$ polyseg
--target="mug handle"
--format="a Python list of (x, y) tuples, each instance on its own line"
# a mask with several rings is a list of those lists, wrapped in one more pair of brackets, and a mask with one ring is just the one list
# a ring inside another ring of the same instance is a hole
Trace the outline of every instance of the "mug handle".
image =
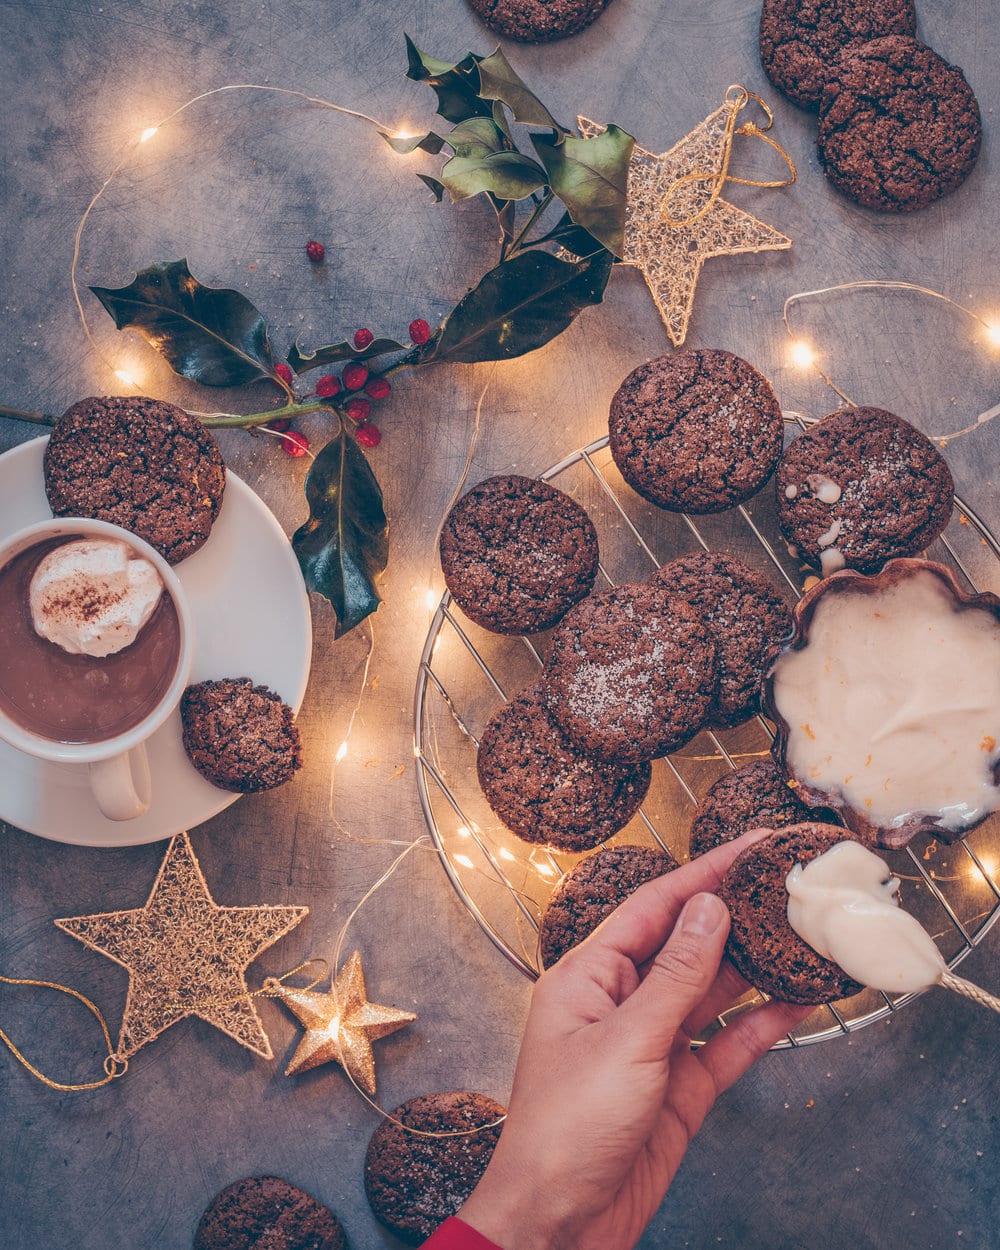
[(94, 762), (89, 765), (90, 784), (95, 800), (106, 818), (115, 821), (126, 821), (142, 815), (148, 810), (151, 800), (151, 777), (145, 745), (141, 743), (130, 750), (108, 759)]

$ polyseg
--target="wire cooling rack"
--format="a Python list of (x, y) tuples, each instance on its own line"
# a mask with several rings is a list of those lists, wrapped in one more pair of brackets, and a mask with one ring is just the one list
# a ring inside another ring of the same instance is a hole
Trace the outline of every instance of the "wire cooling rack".
[[(418, 787), (428, 827), (452, 885), (492, 942), (530, 978), (539, 975), (537, 930), (548, 899), (566, 871), (582, 857), (519, 841), (490, 811), (476, 781), (478, 736), (502, 703), (537, 679), (549, 648), (546, 634), (514, 639), (488, 633), (462, 615), (446, 592), (435, 609), (421, 658), (415, 693), (414, 740)], [(726, 551), (763, 572), (791, 603), (801, 595), (804, 570), (779, 537), (772, 489), (725, 513), (694, 519), (660, 510), (635, 495), (619, 475), (603, 438), (567, 456), (540, 476), (582, 503), (597, 527), (601, 554), (599, 577), (606, 586), (645, 579), (661, 563), (699, 549)], [(1000, 817), (999, 813), (952, 846), (920, 837), (903, 850), (882, 853), (901, 880), (903, 905), (923, 922), (952, 969), (978, 944), (1000, 914)], [(732, 730), (705, 730), (678, 752), (653, 763), (653, 784), (639, 813), (606, 846), (634, 843), (666, 847), (681, 863), (688, 859), (688, 833), (698, 800), (722, 773), (768, 754), (774, 731), (762, 716)], [(950, 566), (969, 589), (1000, 591), (1000, 543), (971, 507), (956, 496), (954, 519), (926, 554)], [(815, 1011), (776, 1048), (794, 1047), (848, 1034), (891, 1014), (916, 995), (891, 996), (870, 990)], [(718, 1019), (717, 1028), (764, 998), (753, 990)], [(812, 423), (800, 416), (785, 414), (786, 431)]]

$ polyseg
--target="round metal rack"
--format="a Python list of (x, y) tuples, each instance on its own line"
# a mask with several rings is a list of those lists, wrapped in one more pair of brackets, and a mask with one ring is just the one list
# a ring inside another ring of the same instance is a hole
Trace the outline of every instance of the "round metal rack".
[[(414, 746), (419, 794), (428, 827), (452, 885), (492, 942), (527, 976), (538, 976), (537, 937), (540, 918), (557, 883), (580, 857), (521, 842), (495, 818), (480, 791), (476, 775), (477, 737), (502, 702), (537, 679), (547, 651), (546, 635), (511, 639), (486, 632), (463, 616), (446, 592), (435, 609), (420, 662), (414, 705)], [(801, 595), (804, 571), (779, 538), (772, 490), (762, 492), (748, 503), (720, 515), (696, 518), (663, 512), (636, 496), (619, 476), (603, 438), (567, 456), (542, 475), (586, 507), (597, 528), (601, 553), (599, 576), (607, 586), (642, 579), (667, 560), (698, 549), (727, 551), (766, 574), (791, 602)], [(923, 922), (952, 969), (977, 945), (1000, 915), (1000, 813), (952, 845), (920, 837), (902, 851), (883, 853), (902, 883), (903, 904)], [(636, 843), (666, 847), (682, 862), (688, 858), (688, 831), (699, 798), (722, 772), (769, 753), (774, 731), (762, 716), (732, 730), (703, 731), (682, 749), (654, 763), (652, 788), (637, 816), (606, 846)], [(954, 519), (927, 555), (949, 565), (970, 589), (1000, 591), (1000, 543), (971, 507), (956, 496)], [(847, 1034), (889, 1016), (915, 995), (891, 996), (868, 989), (853, 998), (818, 1009), (777, 1047), (799, 1046)], [(763, 997), (753, 990), (718, 1020), (718, 1028)], [(802, 428), (811, 422), (786, 413), (786, 427)]]

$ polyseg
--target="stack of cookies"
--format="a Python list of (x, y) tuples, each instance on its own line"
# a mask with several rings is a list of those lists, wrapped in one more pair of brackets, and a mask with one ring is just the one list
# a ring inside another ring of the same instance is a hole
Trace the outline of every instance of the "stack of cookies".
[(916, 18), (913, 0), (764, 0), (760, 22), (759, 46), (762, 65), (770, 81), (794, 103), (819, 112), (818, 153), (828, 178), (844, 195), (866, 208), (887, 212), (906, 212), (926, 206), (959, 186), (973, 169), (981, 146), (981, 118), (978, 103), (961, 70), (915, 38)]

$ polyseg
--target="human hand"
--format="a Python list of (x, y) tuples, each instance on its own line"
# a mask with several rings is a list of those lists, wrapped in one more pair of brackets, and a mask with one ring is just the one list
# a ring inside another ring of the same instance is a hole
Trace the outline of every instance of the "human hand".
[(729, 926), (727, 909), (714, 893), (733, 858), (764, 834), (756, 830), (642, 886), (583, 943), (570, 951), (536, 983), (519, 1056), (507, 1119), (487, 1172), (459, 1214), (466, 1223), (508, 1250), (630, 1250), (661, 1202), (687, 1147), (717, 1097), (812, 1009), (771, 1002), (742, 1014), (694, 1052), (689, 1042), (748, 988), (746, 982), (722, 956)]

